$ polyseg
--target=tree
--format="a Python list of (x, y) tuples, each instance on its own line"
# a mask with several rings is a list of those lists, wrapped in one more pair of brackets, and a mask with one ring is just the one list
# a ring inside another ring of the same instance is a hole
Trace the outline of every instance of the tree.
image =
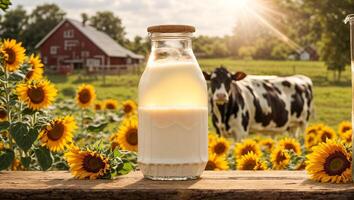
[(126, 41), (124, 27), (123, 27), (121, 19), (117, 16), (115, 16), (112, 12), (108, 11), (104, 11), (102, 12), (96, 12), (96, 14), (95, 15), (90, 17), (89, 22), (90, 20), (90, 25), (96, 28), (97, 30), (105, 32), (107, 34), (116, 41), (121, 44), (122, 44)]
[(329, 70), (333, 70), (337, 72), (336, 81), (340, 80), (341, 73), (350, 62), (349, 26), (344, 24), (343, 21), (346, 15), (354, 13), (354, 4), (353, 0), (344, 0), (338, 1), (324, 0), (302, 1), (293, 1), (273, 0), (279, 3), (278, 6), (288, 14), (286, 21), (287, 24), (292, 24), (290, 33), (294, 34), (294, 38), (298, 38), (302, 44), (315, 44), (318, 48), (321, 60), (324, 60)]
[(149, 38), (143, 38), (140, 36), (135, 36), (133, 41), (126, 40), (128, 41), (124, 42), (126, 43), (126, 47), (132, 51), (138, 54), (145, 55), (147, 55), (149, 53), (151, 44)]
[(0, 21), (1, 37), (4, 38), (10, 38), (18, 40), (23, 42), (23, 38), (24, 32), (27, 27), (28, 23), (28, 17), (26, 12), (23, 8), (22, 6), (19, 6), (14, 9), (7, 11), (3, 17)]
[(36, 44), (42, 39), (58, 24), (63, 20), (66, 14), (66, 13), (59, 8), (56, 4), (44, 4), (39, 6), (38, 6), (34, 9), (29, 17), (29, 23), (24, 35), (25, 44), (28, 49), (33, 50)]
[(88, 14), (84, 13), (81, 13), (82, 23), (85, 25), (88, 20), (89, 22), (89, 18)]

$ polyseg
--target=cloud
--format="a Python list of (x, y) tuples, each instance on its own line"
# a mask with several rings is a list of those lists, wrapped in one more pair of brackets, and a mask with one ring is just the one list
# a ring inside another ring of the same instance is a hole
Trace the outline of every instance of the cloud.
[(190, 24), (196, 26), (197, 30), (197, 34), (212, 35), (221, 36), (227, 34), (231, 34), (234, 26), (236, 17), (235, 10), (230, 2), (236, 0), (202, 0), (204, 1), (198, 0), (59, 0), (17, 0), (13, 2), (14, 6), (18, 5), (22, 5), (29, 11), (38, 5), (45, 3), (55, 3), (61, 7), (66, 12), (68, 17), (80, 20), (80, 13), (85, 12), (91, 15), (98, 11), (109, 10), (121, 18), (126, 29), (127, 36), (131, 38), (136, 35), (145, 36), (147, 35), (146, 28), (150, 25), (173, 23), (174, 24)]

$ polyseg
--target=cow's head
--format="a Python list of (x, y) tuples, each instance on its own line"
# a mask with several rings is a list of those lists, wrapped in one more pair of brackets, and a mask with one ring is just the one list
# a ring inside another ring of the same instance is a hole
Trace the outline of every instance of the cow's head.
[(230, 90), (232, 81), (238, 81), (244, 79), (247, 75), (243, 72), (237, 72), (233, 74), (228, 71), (225, 67), (221, 66), (217, 68), (211, 73), (210, 73), (203, 71), (203, 74), (205, 78), (209, 83), (210, 81), (210, 88), (212, 95), (211, 99), (212, 98), (215, 103), (221, 105), (227, 103), (229, 100)]

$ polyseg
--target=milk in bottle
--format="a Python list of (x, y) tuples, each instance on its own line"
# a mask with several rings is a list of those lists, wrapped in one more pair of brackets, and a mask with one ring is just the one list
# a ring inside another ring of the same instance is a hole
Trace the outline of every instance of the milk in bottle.
[(199, 177), (203, 171), (208, 160), (207, 139), (208, 126), (207, 93), (207, 86), (199, 66), (194, 56), (191, 46), (191, 37), (195, 27), (179, 25), (165, 25), (163, 26), (154, 26), (148, 28), (152, 42), (152, 50), (145, 70), (139, 82), (139, 103), (138, 158), (139, 166), (146, 178), (157, 180), (182, 180), (193, 179)]

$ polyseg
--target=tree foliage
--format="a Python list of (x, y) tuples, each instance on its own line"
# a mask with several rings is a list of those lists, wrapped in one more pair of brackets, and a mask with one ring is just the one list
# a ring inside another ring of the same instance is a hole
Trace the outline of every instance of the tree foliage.
[(311, 43), (316, 45), (320, 55), (320, 59), (325, 62), (329, 70), (334, 70), (338, 72), (337, 80), (340, 80), (340, 74), (350, 62), (350, 57), (349, 26), (343, 23), (344, 18), (349, 14), (354, 13), (354, 0), (348, 0), (335, 1), (327, 0), (299, 1), (291, 0), (274, 0), (283, 11), (287, 13), (287, 17), (285, 23), (292, 25), (288, 27), (288, 33), (298, 40), (298, 42), (302, 44)]
[[(115, 16), (113, 12), (109, 11), (103, 11), (101, 12), (96, 12), (96, 14), (90, 17), (89, 18), (90, 25), (96, 28), (97, 30), (105, 32), (107, 34), (116, 41), (121, 44), (124, 44), (125, 40), (125, 32), (124, 27), (121, 20), (118, 16)], [(82, 16), (83, 20), (85, 16), (85, 14), (84, 13)]]

